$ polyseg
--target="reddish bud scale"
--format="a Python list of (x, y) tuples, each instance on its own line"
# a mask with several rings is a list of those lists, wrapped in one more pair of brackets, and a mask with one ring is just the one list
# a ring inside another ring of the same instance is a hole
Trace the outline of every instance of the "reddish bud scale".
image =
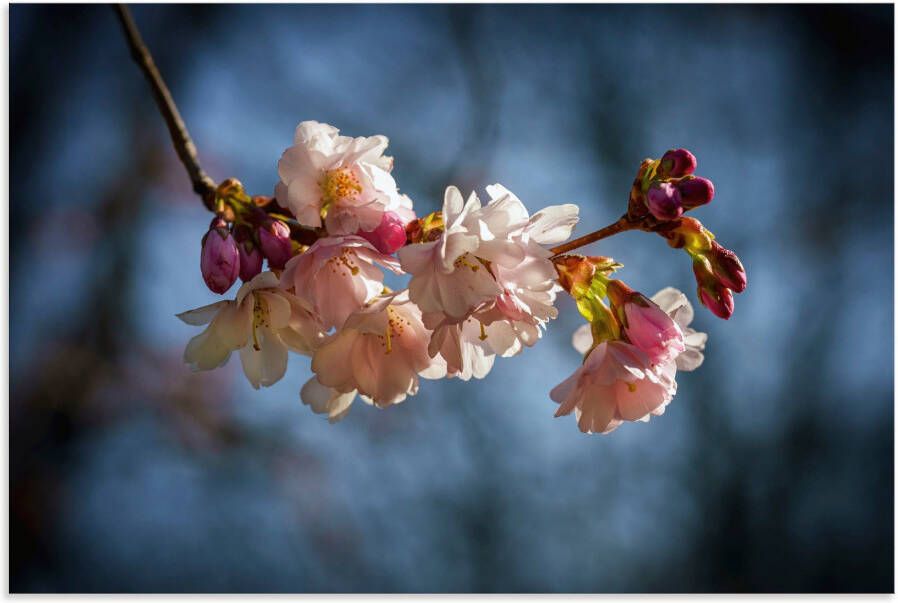
[(682, 217), (656, 232), (667, 239), (669, 245), (674, 248), (684, 248), (692, 254), (700, 254), (711, 250), (712, 236), (697, 219), (689, 217)]
[(636, 301), (642, 296), (636, 292), (622, 281), (614, 279), (608, 282), (607, 289), (607, 295), (612, 305), (616, 307), (621, 307), (628, 302)]

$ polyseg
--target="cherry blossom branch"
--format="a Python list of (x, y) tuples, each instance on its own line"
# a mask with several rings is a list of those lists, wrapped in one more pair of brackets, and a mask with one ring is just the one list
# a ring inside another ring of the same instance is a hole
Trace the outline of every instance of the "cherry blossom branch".
[(626, 213), (618, 220), (611, 224), (593, 232), (558, 246), (552, 248), (551, 252), (557, 256), (625, 231), (637, 229), (642, 229), (643, 225), (639, 222), (631, 221)]
[(190, 178), (195, 192), (202, 197), (204, 203), (208, 209), (213, 210), (214, 202), (215, 183), (204, 171), (199, 163), (196, 147), (178, 110), (173, 98), (140, 34), (128, 8), (123, 4), (116, 4), (115, 8), (130, 48), (132, 57), (146, 77), (160, 111), (166, 122), (174, 147)]

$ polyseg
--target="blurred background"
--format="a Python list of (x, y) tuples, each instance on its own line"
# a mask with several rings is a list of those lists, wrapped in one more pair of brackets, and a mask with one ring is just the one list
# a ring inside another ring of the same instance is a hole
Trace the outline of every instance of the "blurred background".
[[(278, 160), (301, 120), (329, 121), (350, 135), (387, 134), (400, 188), (414, 199), (420, 216), (439, 207), (447, 183), (469, 189), (501, 181), (532, 209), (571, 201), (581, 206), (581, 235), (620, 216), (639, 161), (676, 146), (691, 149), (718, 190), (714, 202), (695, 213), (747, 266), (750, 284), (727, 323), (698, 308), (693, 326), (711, 336), (703, 368), (680, 376), (680, 392), (664, 416), (602, 436), (581, 436), (572, 417), (554, 419), (548, 392), (579, 364), (569, 338), (582, 321), (568, 298), (541, 344), (497, 365), (483, 382), (424, 382), (418, 396), (384, 412), (358, 402), (344, 421), (334, 426), (299, 403), (298, 390), (310, 374), (308, 358), (294, 357), (284, 380), (258, 393), (245, 382), (237, 357), (214, 373), (191, 374), (181, 361), (183, 346), (197, 331), (173, 315), (216, 300), (199, 273), (200, 240), (210, 220), (176, 158), (143, 76), (130, 60), (115, 14), (109, 7), (13, 5), (10, 9), (10, 589), (14, 591), (405, 591), (420, 592), (893, 591), (893, 11), (891, 6), (135, 6), (133, 13), (197, 143), (203, 167), (217, 180), (236, 175), (255, 194), (271, 194)], [(622, 278), (648, 295), (670, 284), (695, 297), (690, 262), (658, 237), (629, 232), (587, 248), (625, 263)]]

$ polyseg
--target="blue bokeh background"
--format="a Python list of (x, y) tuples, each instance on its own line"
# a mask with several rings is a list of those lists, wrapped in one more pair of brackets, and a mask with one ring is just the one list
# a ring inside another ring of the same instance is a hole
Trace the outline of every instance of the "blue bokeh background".
[[(468, 190), (501, 181), (532, 209), (566, 201), (581, 205), (581, 234), (617, 219), (639, 161), (674, 147), (690, 148), (718, 194), (697, 216), (747, 265), (750, 286), (727, 323), (699, 309), (694, 326), (711, 336), (703, 368), (681, 376), (679, 394), (664, 416), (601, 437), (580, 435), (571, 417), (555, 419), (548, 391), (580, 362), (568, 341), (581, 320), (568, 298), (539, 346), (499, 363), (483, 382), (424, 382), (419, 395), (383, 412), (358, 403), (344, 422), (332, 426), (299, 403), (298, 390), (310, 374), (307, 358), (292, 358), (288, 375), (269, 390), (252, 391), (235, 360), (214, 374), (191, 374), (180, 362), (183, 346), (196, 332), (173, 314), (217, 300), (198, 275), (200, 240), (209, 219), (178, 163), (142, 76), (131, 62), (113, 12), (107, 7), (14, 5), (10, 10), (10, 339), (10, 589), (14, 591), (413, 591), (418, 592), (891, 591), (893, 587), (893, 12), (890, 6), (135, 6), (133, 14), (191, 129), (205, 169), (216, 179), (237, 175), (254, 194), (271, 194), (278, 160), (301, 119), (328, 121), (351, 135), (387, 134), (400, 188), (414, 199), (420, 216), (437, 208), (447, 183)], [(629, 232), (589, 248), (626, 264), (621, 278), (648, 294), (670, 284), (695, 297), (690, 263), (657, 237)]]

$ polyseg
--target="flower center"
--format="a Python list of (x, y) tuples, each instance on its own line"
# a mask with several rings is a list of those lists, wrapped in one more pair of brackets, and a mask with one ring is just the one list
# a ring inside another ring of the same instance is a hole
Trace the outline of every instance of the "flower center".
[(469, 253), (465, 253), (456, 259), (453, 264), (456, 269), (464, 267), (468, 268), (474, 272), (477, 272), (480, 268), (480, 264), (475, 257), (471, 256)]
[(399, 314), (392, 306), (388, 306), (387, 311), (388, 323), (385, 329), (384, 335), (376, 335), (381, 342), (381, 346), (385, 348), (385, 354), (391, 353), (392, 349), (392, 340), (395, 336), (401, 338), (406, 328), (410, 326), (410, 321)]
[(257, 329), (261, 327), (268, 327), (270, 323), (269, 320), (267, 303), (255, 292), (253, 292), (254, 303), (253, 308), (253, 322), (252, 327), (253, 347), (255, 351), (260, 351), (261, 347), (258, 340)]
[(319, 183), (322, 193), (322, 211), (326, 211), (328, 207), (344, 199), (354, 199), (361, 193), (362, 187), (357, 177), (347, 168), (338, 168), (326, 171), (323, 177)]
[(345, 277), (351, 275), (356, 276), (359, 272), (359, 268), (355, 261), (357, 257), (354, 251), (349, 248), (342, 248), (340, 255), (329, 258), (326, 262), (327, 267), (335, 274), (340, 274)]

